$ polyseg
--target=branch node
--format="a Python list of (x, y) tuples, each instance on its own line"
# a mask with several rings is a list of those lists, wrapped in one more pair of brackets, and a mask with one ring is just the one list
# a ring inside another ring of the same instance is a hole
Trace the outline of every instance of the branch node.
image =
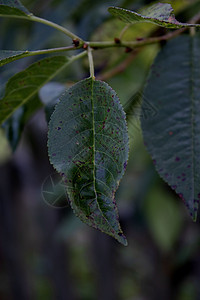
[(88, 49), (88, 44), (86, 43), (84, 43), (82, 47), (84, 48), (82, 49), (86, 49), (84, 50)]
[(136, 41), (143, 41), (145, 39), (141, 37), (138, 37), (137, 36)]
[(114, 40), (114, 41), (116, 44), (120, 44), (121, 42), (119, 38), (115, 37)]
[(81, 42), (77, 39), (73, 39), (73, 43), (75, 47), (79, 47), (80, 43)]

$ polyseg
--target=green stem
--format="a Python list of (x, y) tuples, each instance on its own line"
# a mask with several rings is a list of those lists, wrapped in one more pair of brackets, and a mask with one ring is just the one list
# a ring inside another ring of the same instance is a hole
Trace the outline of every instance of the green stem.
[[(78, 40), (79, 42), (79, 46), (75, 48), (71, 49), (72, 50), (76, 50), (74, 49), (80, 48), (85, 44), (86, 44), (92, 48), (100, 48), (119, 47), (128, 47), (133, 48), (155, 43), (157, 43), (163, 40), (168, 40), (178, 35), (186, 30), (188, 28), (183, 28), (159, 37), (147, 38), (143, 40), (139, 41), (128, 42), (122, 41), (124, 42), (117, 43), (113, 41), (99, 42), (86, 42), (76, 35), (64, 27), (59, 25), (55, 23), (39, 17), (37, 17), (31, 14), (31, 15), (24, 16), (8, 15), (10, 16), (2, 15), (0, 17), (7, 17), (24, 19), (41, 23), (54, 28), (62, 32), (74, 40)], [(190, 23), (195, 23), (191, 26), (196, 26), (194, 25), (200, 18), (200, 13), (199, 13), (193, 17), (189, 22)], [(125, 26), (124, 30), (122, 31), (121, 36), (121, 38), (123, 34), (128, 27), (129, 26)]]
[(53, 48), (41, 50), (32, 51), (28, 51), (28, 55), (27, 56), (39, 55), (40, 54), (45, 54), (57, 52), (62, 52), (74, 50), (80, 49), (80, 47), (78, 48), (79, 47), (70, 46), (66, 46), (68, 47), (63, 47)]
[(88, 55), (89, 64), (90, 70), (90, 76), (94, 79), (95, 79), (94, 72), (94, 64), (93, 60), (92, 51), (90, 47), (88, 45), (88, 51), (87, 49)]
[[(127, 41), (120, 41), (120, 43), (116, 43), (115, 41), (101, 42), (87, 42), (88, 45), (93, 48), (99, 48), (118, 47), (127, 47), (134, 48), (152, 44), (157, 43), (158, 43), (161, 41), (166, 41), (171, 39), (179, 35), (188, 29), (188, 28), (185, 27), (174, 31), (164, 35), (163, 36), (146, 38), (142, 40), (138, 41), (126, 42)], [(192, 23), (196, 24), (200, 18), (200, 13), (199, 13), (193, 17), (193, 18), (189, 20), (189, 23)]]
[(33, 16), (35, 15), (30, 15), (28, 18), (29, 20), (41, 23), (52, 27), (62, 32), (71, 38), (75, 40), (79, 40), (82, 41), (82, 39), (81, 38), (70, 31), (62, 26), (59, 25), (55, 23), (39, 17)]
[[(99, 49), (113, 47), (121, 47), (136, 48), (151, 44), (158, 43), (161, 41), (166, 41), (175, 37), (179, 35), (188, 28), (179, 29), (164, 35), (163, 36), (146, 38), (142, 40), (138, 41), (120, 41), (120, 43), (116, 43), (115, 41), (87, 42), (84, 41), (74, 34), (68, 30), (61, 26), (49, 21), (36, 17), (32, 15), (27, 16), (9, 16), (15, 18), (19, 18), (28, 20), (35, 21), (48, 25), (56, 29), (61, 31), (70, 37), (78, 41), (77, 45), (72, 46), (56, 48), (48, 49), (33, 51), (27, 51), (18, 57), (16, 56), (15, 60), (30, 56), (58, 52), (62, 52), (66, 51), (75, 50), (82, 48), (86, 49), (88, 46), (88, 52), (86, 51), (84, 55), (88, 53), (89, 62), (90, 66), (90, 72), (92, 77), (94, 77), (94, 68), (92, 55), (91, 48), (95, 49)], [(189, 21), (195, 24), (200, 18), (200, 12)], [(77, 55), (77, 59), (83, 55), (82, 53)], [(190, 34), (194, 34), (193, 30)]]
[[(16, 55), (14, 58), (14, 62), (16, 60), (22, 59), (21, 58), (33, 56), (38, 55), (48, 54), (52, 53), (56, 53), (68, 51), (76, 50), (81, 48), (81, 46), (77, 47), (73, 46), (69, 46), (67, 47), (63, 47), (55, 48), (40, 50), (32, 51), (28, 51), (28, 50), (23, 53), (24, 54), (19, 54), (19, 56)], [(87, 53), (87, 51), (85, 51), (83, 52)], [(0, 64), (1, 66), (1, 61)]]
[(119, 47), (128, 47), (132, 48), (139, 47), (145, 45), (156, 43), (160, 42), (158, 41), (165, 39), (161, 37), (156, 37), (154, 38), (149, 38), (139, 41), (124, 41), (119, 43), (115, 43), (114, 41), (92, 42), (87, 42), (87, 43), (90, 47), (95, 49), (95, 48), (99, 49), (102, 48)]
[(87, 42), (87, 43), (90, 47), (96, 49), (94, 48), (100, 49), (100, 48), (119, 47), (125, 47), (134, 48), (152, 44), (157, 43), (158, 43), (163, 40), (167, 40), (171, 39), (179, 34), (185, 30), (183, 29), (179, 29), (181, 30), (177, 30), (172, 33), (167, 34), (162, 36), (149, 38), (146, 38), (142, 40), (138, 41), (122, 41), (119, 43), (115, 43), (114, 41), (98, 42)]
[(33, 56), (38, 55), (54, 53), (61, 52), (76, 50), (80, 48), (72, 46), (67, 46), (69, 47), (63, 47), (47, 49), (42, 50), (30, 51), (24, 51), (26, 52), (18, 57), (16, 56), (15, 60), (21, 59), (21, 58)]
[(27, 20), (41, 23), (54, 28), (63, 33), (74, 40), (78, 40), (82, 42), (83, 44), (83, 40), (78, 36), (73, 33), (64, 27), (57, 24), (51, 21), (49, 21), (45, 19), (38, 17), (35, 16), (31, 14), (31, 15), (24, 16), (10, 15), (9, 16), (5, 15), (1, 15), (0, 17), (8, 17), (12, 18), (23, 19)]

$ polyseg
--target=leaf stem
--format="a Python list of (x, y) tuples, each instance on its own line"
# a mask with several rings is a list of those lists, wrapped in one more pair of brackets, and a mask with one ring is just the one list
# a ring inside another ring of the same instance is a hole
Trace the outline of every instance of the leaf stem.
[[(168, 33), (162, 36), (154, 37), (150, 37), (139, 40), (131, 41), (121, 41), (118, 43), (115, 41), (84, 41), (78, 36), (71, 32), (67, 29), (53, 22), (37, 17), (33, 15), (21, 16), (13, 16), (15, 15), (9, 17), (29, 20), (39, 22), (52, 27), (64, 33), (68, 36), (74, 40), (74, 46), (63, 47), (48, 49), (33, 51), (27, 51), (23, 54), (18, 57), (16, 55), (16, 60), (21, 58), (35, 55), (66, 51), (75, 50), (83, 48), (84, 49), (88, 48), (88, 51), (85, 52), (88, 53), (88, 57), (90, 66), (90, 72), (92, 77), (94, 77), (94, 67), (92, 55), (91, 48), (96, 49), (100, 49), (112, 47), (122, 47), (134, 49), (140, 47), (151, 44), (158, 43), (161, 41), (166, 41), (171, 39), (179, 35), (184, 32), (188, 28), (182, 28)], [(188, 22), (196, 24), (200, 18), (200, 13), (197, 14)], [(0, 15), (0, 17), (5, 17), (5, 15)], [(192, 30), (191, 34), (195, 33)]]
[(39, 55), (40, 54), (45, 54), (57, 52), (62, 52), (75, 50), (80, 49), (80, 47), (70, 46), (66, 46), (68, 47), (63, 47), (53, 48), (40, 50), (32, 51), (28, 51), (28, 55), (27, 56)]
[(160, 41), (172, 39), (172, 38), (177, 36), (184, 31), (184, 29), (180, 29), (171, 33), (171, 32), (165, 35), (157, 37), (152, 37), (143, 39), (139, 41), (122, 41), (119, 43), (115, 43), (114, 41), (110, 41), (100, 42), (99, 41), (95, 42), (87, 42), (87, 43), (90, 47), (96, 49), (114, 47), (124, 47), (135, 48), (160, 42)]
[(77, 40), (81, 42), (81, 44), (83, 44), (83, 40), (80, 37), (73, 33), (69, 30), (64, 27), (53, 22), (30, 14), (30, 15), (25, 16), (21, 15), (0, 15), (0, 17), (8, 17), (12, 18), (23, 19), (36, 22), (41, 23), (54, 28), (63, 33), (74, 40)]
[(35, 15), (30, 15), (28, 18), (29, 20), (41, 23), (47, 25), (56, 29), (62, 32), (71, 38), (77, 40), (75, 39), (82, 41), (82, 39), (78, 36), (73, 33), (64, 27), (57, 24), (51, 21), (49, 21), (45, 19), (39, 17), (33, 16)]
[(68, 46), (69, 47), (65, 47), (53, 48), (40, 50), (32, 51), (28, 51), (28, 50), (24, 53), (20, 55), (19, 56), (18, 58), (16, 55), (15, 60), (16, 60), (26, 57), (28, 57), (38, 55), (48, 54), (53, 53), (57, 53), (62, 52), (75, 50), (80, 49), (80, 47)]
[[(171, 39), (179, 35), (188, 29), (188, 28), (185, 27), (168, 33), (162, 36), (156, 37), (151, 37), (142, 39), (144, 40), (136, 41), (120, 41), (120, 43), (116, 43), (115, 41), (98, 42), (87, 42), (88, 45), (93, 48), (99, 48), (118, 47), (127, 47), (134, 48), (152, 44), (157, 43), (158, 43), (161, 41), (166, 41)], [(198, 13), (192, 18), (187, 22), (192, 23), (196, 24), (200, 19), (200, 13)], [(124, 30), (126, 28), (125, 26)]]
[[(88, 45), (88, 49), (90, 47), (96, 49), (106, 48), (113, 47), (125, 47), (134, 48), (143, 46), (151, 44), (158, 43), (161, 41), (168, 40), (177, 36), (186, 30), (188, 29), (186, 28), (182, 28), (169, 33), (162, 36), (156, 37), (145, 38), (145, 39), (138, 41), (125, 41), (118, 43), (114, 41), (100, 41), (94, 42), (96, 41), (87, 42), (64, 27), (59, 25), (55, 23), (39, 17), (37, 17), (33, 15), (21, 16), (15, 16), (13, 15), (8, 17), (24, 19), (41, 23), (54, 28), (62, 32), (74, 40), (77, 40), (79, 43), (78, 47), (73, 47), (69, 50), (75, 50), (80, 48), (84, 46), (84, 44)], [(199, 13), (193, 17), (189, 22), (195, 24), (200, 18), (200, 13)], [(49, 49), (51, 52), (62, 51), (66, 51), (64, 50), (58, 50), (63, 48), (59, 48), (58, 47), (56, 51)], [(32, 51), (32, 54), (28, 53), (31, 55), (43, 54), (44, 53), (49, 53), (47, 52), (39, 53), (39, 52), (36, 54)], [(121, 33), (122, 36), (125, 30), (126, 30), (128, 26), (125, 26)], [(3, 15), (1, 15), (1, 17), (6, 17)], [(24, 56), (20, 56), (21, 59)], [(90, 55), (88, 51), (88, 56)]]
[(92, 53), (92, 50), (89, 45), (87, 51), (88, 54), (88, 58), (90, 70), (90, 76), (94, 79), (95, 79), (94, 72), (94, 65)]

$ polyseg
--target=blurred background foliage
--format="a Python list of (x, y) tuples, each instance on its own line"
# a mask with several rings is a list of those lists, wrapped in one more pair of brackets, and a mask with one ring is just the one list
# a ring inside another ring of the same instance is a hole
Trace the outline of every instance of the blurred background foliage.
[[(41, 191), (45, 181), (54, 171), (48, 162), (47, 147), (47, 124), (54, 106), (63, 90), (79, 80), (89, 75), (87, 59), (74, 63), (52, 82), (43, 87), (38, 96), (16, 111), (10, 119), (4, 123), (0, 132), (0, 299), (22, 299), (105, 300), (196, 300), (200, 299), (200, 229), (199, 222), (193, 223), (180, 199), (159, 177), (154, 168), (153, 162), (144, 148), (139, 120), (142, 116), (139, 108), (142, 96), (142, 91), (152, 63), (162, 44), (147, 46), (138, 52), (134, 51), (127, 53), (121, 48), (98, 50), (94, 54), (96, 77), (106, 81), (116, 90), (127, 113), (130, 141), (130, 152), (128, 168), (116, 195), (121, 223), (129, 243), (129, 247), (123, 247), (111, 238), (81, 223), (73, 214), (68, 205), (58, 209), (48, 205), (42, 196)], [(109, 16), (107, 9), (110, 4), (135, 10), (154, 2), (145, 0), (38, 0), (34, 1), (22, 0), (23, 4), (35, 14), (64, 25), (83, 38), (90, 40), (111, 40), (119, 36), (125, 24)], [(10, 19), (0, 19), (0, 48), (6, 50), (33, 50), (70, 45), (71, 41), (63, 34), (41, 24), (30, 23), (26, 21)], [(138, 24), (129, 27), (122, 38), (129, 40), (164, 34), (167, 30), (148, 24)], [(22, 70), (39, 58), (29, 57), (1, 67), (0, 74), (0, 95), (3, 95), (6, 81), (14, 74)], [(200, 1), (191, 0), (165, 1), (173, 5), (178, 20), (186, 21), (200, 10)], [(147, 100), (148, 113), (154, 113), (157, 109), (149, 105)]]

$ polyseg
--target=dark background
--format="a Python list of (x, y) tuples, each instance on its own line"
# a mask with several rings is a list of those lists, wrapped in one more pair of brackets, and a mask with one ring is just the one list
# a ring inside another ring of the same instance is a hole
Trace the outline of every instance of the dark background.
[[(124, 49), (108, 49), (96, 51), (94, 55), (96, 77), (105, 80), (116, 90), (127, 113), (130, 141), (130, 152), (128, 168), (116, 194), (122, 228), (128, 240), (128, 247), (124, 247), (111, 238), (81, 223), (73, 214), (65, 199), (60, 208), (48, 204), (50, 198), (42, 196), (44, 185), (49, 182), (50, 175), (55, 173), (49, 163), (47, 151), (47, 123), (44, 111), (49, 112), (56, 101), (59, 89), (66, 88), (89, 75), (87, 59), (76, 62), (39, 93), (46, 107), (38, 109), (38, 98), (30, 111), (38, 110), (32, 117), (27, 111), (27, 106), (19, 109), (0, 131), (0, 300), (17, 299), (100, 300), (174, 300), (200, 300), (200, 230), (199, 221), (193, 223), (181, 200), (160, 178), (143, 144), (139, 120), (141, 112), (132, 106), (136, 96), (140, 99), (142, 95), (142, 89), (153, 60), (162, 45), (152, 45), (142, 49), (137, 56), (133, 53), (125, 53)], [(124, 26), (122, 22), (110, 17), (107, 11), (109, 5), (121, 6), (135, 10), (153, 1), (93, 0), (43, 0), (37, 1), (23, 0), (23, 4), (35, 14), (63, 25), (87, 40), (112, 40), (119, 35)], [(44, 25), (21, 20), (1, 18), (0, 23), (0, 49), (9, 50), (33, 50), (70, 45), (71, 41), (64, 35)], [(32, 57), (16, 61), (0, 69), (0, 93), (2, 96), (7, 79), (41, 57)], [(139, 24), (129, 28), (123, 38), (128, 40), (166, 33), (166, 29), (161, 29), (149, 24)], [(200, 1), (174, 1), (172, 3), (176, 11), (177, 20), (186, 21), (200, 10)]]

